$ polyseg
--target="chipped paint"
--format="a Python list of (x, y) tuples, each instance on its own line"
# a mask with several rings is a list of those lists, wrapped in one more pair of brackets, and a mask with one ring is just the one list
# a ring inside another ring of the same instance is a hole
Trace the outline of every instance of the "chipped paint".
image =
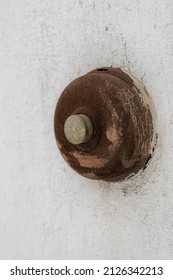
[(81, 167), (90, 168), (101, 168), (105, 166), (108, 161), (108, 159), (99, 157), (100, 156), (90, 155), (81, 154), (77, 152), (73, 152), (69, 154), (74, 157), (76, 159), (77, 159)]

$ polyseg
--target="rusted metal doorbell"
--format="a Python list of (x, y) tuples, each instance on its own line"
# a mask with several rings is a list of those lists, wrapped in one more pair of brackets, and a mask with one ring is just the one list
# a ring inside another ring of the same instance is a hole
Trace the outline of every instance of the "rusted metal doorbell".
[(67, 86), (61, 95), (57, 104), (54, 121), (57, 144), (64, 159), (73, 169), (81, 175), (91, 179), (110, 181), (119, 181), (135, 174), (140, 170), (144, 169), (152, 155), (155, 143), (154, 122), (153, 117), (152, 100), (141, 85), (137, 83), (135, 79), (125, 72), (118, 68), (100, 68), (92, 71), (83, 76), (76, 79)]

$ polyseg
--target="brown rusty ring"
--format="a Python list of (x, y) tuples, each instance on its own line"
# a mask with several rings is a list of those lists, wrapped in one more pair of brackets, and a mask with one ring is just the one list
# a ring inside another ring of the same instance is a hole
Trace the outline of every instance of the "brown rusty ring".
[[(101, 68), (93, 71), (75, 80), (66, 87), (59, 99), (55, 113), (55, 134), (58, 146), (66, 162), (76, 171), (80, 174), (88, 178), (110, 181), (119, 181), (135, 173), (144, 168), (151, 157), (154, 135), (154, 127), (151, 106), (151, 100), (144, 90), (141, 91), (134, 81), (129, 75), (118, 68)], [(64, 124), (68, 117), (77, 114), (81, 114), (85, 115), (90, 119), (93, 129), (92, 135), (86, 143), (75, 145), (70, 143), (65, 136), (64, 131)]]

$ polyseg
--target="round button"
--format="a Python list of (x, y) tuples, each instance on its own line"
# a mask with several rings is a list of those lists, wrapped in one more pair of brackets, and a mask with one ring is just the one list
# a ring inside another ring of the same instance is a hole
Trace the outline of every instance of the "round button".
[(76, 144), (74, 145), (81, 144), (87, 142), (90, 138), (92, 134), (92, 126), (91, 122), (87, 116), (82, 114), (77, 114), (79, 115), (73, 115), (69, 116), (65, 122), (64, 128), (64, 132), (67, 139), (71, 144)]
[(144, 169), (151, 157), (154, 145), (155, 134), (151, 99), (142, 86), (137, 84), (135, 79), (118, 68), (103, 68), (96, 69), (77, 79), (72, 82), (65, 88), (60, 97), (56, 107), (54, 123), (55, 131), (55, 135), (58, 147), (65, 161), (77, 172), (81, 175), (91, 179), (110, 181), (119, 181), (135, 174), (140, 170)]

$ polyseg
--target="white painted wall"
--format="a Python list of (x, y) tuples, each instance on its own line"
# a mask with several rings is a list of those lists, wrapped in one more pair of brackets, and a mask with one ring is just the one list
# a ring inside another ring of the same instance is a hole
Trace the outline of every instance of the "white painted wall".
[[(173, 109), (173, 0), (87, 0), (0, 0), (0, 259), (135, 259), (169, 259), (173, 257)], [(67, 166), (57, 150), (53, 127), (54, 112), (57, 100), (64, 87), (75, 78), (97, 67), (110, 65), (123, 67), (143, 82), (153, 98), (158, 113), (159, 131), (159, 144), (154, 158), (144, 174), (130, 181), (122, 183), (106, 183), (89, 180), (79, 176)]]

